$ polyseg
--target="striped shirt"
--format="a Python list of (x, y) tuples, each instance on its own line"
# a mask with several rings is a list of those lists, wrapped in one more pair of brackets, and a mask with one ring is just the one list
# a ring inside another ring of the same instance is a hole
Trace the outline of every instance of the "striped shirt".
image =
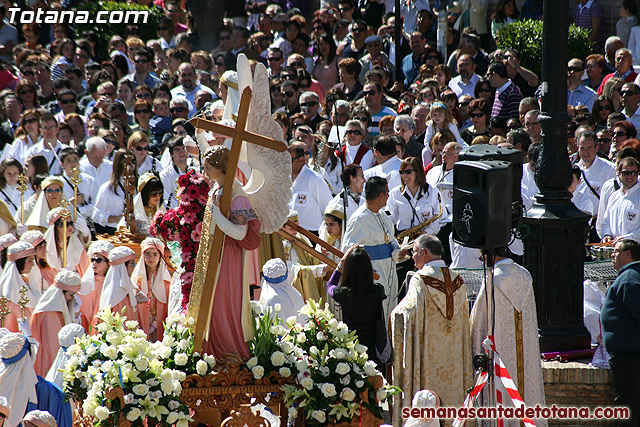
[(519, 104), (522, 98), (521, 90), (509, 79), (504, 85), (496, 90), (496, 94), (493, 105), (491, 114), (491, 118), (500, 118), (507, 120), (510, 118), (519, 118)]
[(590, 113), (593, 104), (598, 95), (595, 91), (587, 87), (583, 84), (580, 84), (574, 91), (568, 90), (567, 101), (568, 105), (574, 106), (583, 105), (587, 107)]

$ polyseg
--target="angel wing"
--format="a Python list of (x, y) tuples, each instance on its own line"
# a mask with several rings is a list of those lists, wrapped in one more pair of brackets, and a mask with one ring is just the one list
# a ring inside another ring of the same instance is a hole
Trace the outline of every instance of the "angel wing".
[[(246, 155), (246, 161), (252, 169), (250, 179), (243, 188), (247, 194), (254, 210), (262, 222), (262, 231), (266, 233), (272, 233), (282, 228), (287, 219), (289, 211), (288, 204), (292, 196), (291, 189), (291, 157), (287, 151), (280, 152), (254, 144), (243, 142), (243, 150)], [(255, 68), (252, 86), (253, 93), (247, 123), (247, 130), (251, 131), (284, 143), (282, 129), (271, 115), (271, 104), (269, 90), (269, 81), (267, 69), (263, 64), (259, 63)], [(238, 71), (245, 65), (238, 62)], [(248, 60), (245, 67), (250, 70)]]

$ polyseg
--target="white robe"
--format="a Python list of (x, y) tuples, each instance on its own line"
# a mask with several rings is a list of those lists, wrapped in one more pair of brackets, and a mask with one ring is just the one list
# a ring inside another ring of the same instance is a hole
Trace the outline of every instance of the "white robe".
[[(522, 323), (522, 345), (524, 389), (523, 397), (526, 405), (531, 408), (537, 404), (544, 407), (545, 401), (538, 336), (538, 326), (535, 300), (531, 276), (527, 270), (516, 264), (510, 259), (504, 259), (497, 262), (494, 269), (495, 328), (494, 333), (496, 349), (515, 384), (518, 388), (518, 374), (515, 317), (514, 309), (521, 313)], [(483, 353), (482, 343), (488, 334), (485, 283), (483, 283), (470, 316), (473, 354)], [(501, 391), (503, 396), (503, 406), (513, 406), (502, 384), (497, 380), (497, 390)], [(519, 421), (504, 419), (505, 427), (515, 427), (520, 425)], [(535, 420), (536, 426), (547, 426), (547, 420)]]
[(389, 216), (382, 212), (374, 213), (365, 204), (358, 208), (348, 223), (345, 234), (342, 250), (344, 252), (355, 243), (366, 246), (373, 246), (385, 243), (385, 234), (386, 234), (392, 249), (391, 257), (377, 260), (372, 260), (373, 269), (380, 275), (380, 279), (376, 281), (384, 286), (387, 299), (382, 303), (387, 319), (392, 309), (396, 306), (398, 293), (398, 279), (396, 271), (396, 264), (399, 260), (399, 255), (400, 249), (397, 241), (394, 235), (394, 229), (393, 224)]

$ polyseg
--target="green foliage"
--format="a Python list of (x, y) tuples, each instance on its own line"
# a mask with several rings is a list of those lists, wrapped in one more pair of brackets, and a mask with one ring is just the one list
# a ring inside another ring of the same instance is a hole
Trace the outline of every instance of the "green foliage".
[[(122, 13), (121, 23), (100, 24), (95, 22), (91, 23), (78, 23), (74, 25), (76, 32), (76, 38), (85, 31), (93, 31), (98, 35), (100, 42), (95, 52), (97, 57), (102, 58), (108, 58), (108, 43), (110, 38), (115, 35), (120, 35), (126, 38), (126, 29), (128, 25), (135, 25), (139, 30), (140, 38), (146, 41), (152, 38), (157, 38), (157, 25), (162, 16), (162, 11), (158, 8), (154, 6), (149, 7), (135, 4), (103, 1), (89, 2), (81, 4), (77, 9), (79, 11), (85, 11), (89, 12), (89, 21), (95, 21), (99, 12), (104, 11), (109, 13), (118, 11)], [(127, 20), (127, 12), (148, 12), (146, 23), (141, 23), (144, 21), (141, 14), (136, 24), (133, 13)], [(105, 19), (107, 16), (118, 17), (119, 15), (111, 15), (104, 14)]]
[[(539, 76), (541, 75), (543, 31), (543, 22), (536, 20), (525, 20), (506, 25), (499, 30), (497, 34), (497, 45), (499, 49), (515, 48), (519, 52), (522, 66), (529, 69), (534, 72)], [(568, 59), (573, 58), (579, 58), (583, 60), (590, 54), (593, 53), (593, 44), (588, 40), (589, 34), (587, 30), (571, 24), (569, 28), (568, 37)]]

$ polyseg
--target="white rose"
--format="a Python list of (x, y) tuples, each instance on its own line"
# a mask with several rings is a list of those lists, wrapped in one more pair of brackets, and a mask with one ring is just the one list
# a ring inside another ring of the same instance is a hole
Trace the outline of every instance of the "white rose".
[(168, 425), (169, 424), (175, 424), (179, 417), (177, 413), (175, 412), (171, 412), (168, 416), (166, 421)]
[(91, 356), (95, 355), (97, 351), (97, 347), (93, 345), (89, 345), (86, 350), (86, 354), (89, 356)]
[(281, 305), (280, 303), (276, 303), (274, 306), (274, 310), (277, 312), (280, 312), (281, 310)]
[(325, 366), (320, 366), (319, 369), (320, 373), (324, 376), (326, 377), (327, 376), (330, 374), (330, 371), (329, 367)]
[[(138, 419), (140, 416), (142, 412), (141, 410), (135, 407), (128, 411), (127, 416), (126, 415), (127, 420), (132, 422)], [(137, 321), (136, 324), (137, 326)]]
[(328, 325), (333, 329), (337, 329), (338, 325), (338, 323), (337, 319), (333, 318), (329, 320)]
[(178, 344), (179, 347), (183, 350), (185, 350), (189, 348), (189, 343), (188, 341), (183, 339)]
[(206, 355), (205, 354), (204, 359), (209, 365), (212, 369), (214, 367), (216, 362), (215, 361), (215, 357), (211, 355)]
[(161, 374), (161, 379), (162, 377), (163, 382), (170, 381), (173, 377), (172, 371), (169, 369), (164, 369)]
[(288, 354), (292, 352), (294, 349), (294, 347), (292, 343), (288, 341), (283, 341), (285, 340), (281, 341), (280, 342), (280, 347), (284, 352)]
[(192, 326), (195, 325), (195, 320), (191, 317), (190, 316), (187, 322), (188, 326)]
[(145, 358), (139, 357), (140, 358), (136, 358), (134, 362), (135, 365), (137, 370), (143, 372), (147, 370), (149, 366), (147, 361)]
[(196, 371), (197, 371), (199, 375), (204, 375), (207, 373), (208, 369), (208, 363), (203, 360), (199, 360), (196, 364)]
[(303, 360), (299, 360), (295, 363), (298, 370), (299, 371), (303, 371), (307, 369), (308, 368), (308, 364), (306, 360), (302, 359)]
[(246, 364), (249, 369), (251, 369), (257, 365), (258, 364), (258, 360), (257, 357), (254, 356), (248, 360)]
[(286, 320), (286, 322), (285, 323), (290, 327), (297, 323), (297, 316), (289, 316)]
[(107, 357), (111, 359), (115, 359), (117, 356), (117, 351), (116, 347), (112, 346), (107, 346), (104, 351), (103, 354)]
[(376, 371), (375, 367), (375, 363), (371, 361), (368, 361), (365, 363), (364, 370), (365, 375), (370, 376), (375, 376), (377, 372)]
[(316, 419), (318, 422), (323, 423), (326, 421), (326, 415), (324, 411), (314, 410), (312, 413), (312, 418)]
[(165, 394), (166, 395), (170, 395), (174, 393), (174, 388), (173, 381), (169, 380), (167, 381), (163, 381), (161, 384), (161, 389)]
[(105, 407), (103, 406), (99, 406), (95, 408), (95, 413), (96, 419), (97, 417), (99, 421), (103, 421), (108, 418), (109, 414), (109, 410)]
[(336, 389), (334, 385), (330, 383), (323, 383), (319, 386), (321, 391), (325, 397), (331, 397), (336, 395), (337, 394)]
[(255, 379), (261, 379), (264, 375), (265, 372), (264, 367), (263, 367), (260, 365), (256, 365), (251, 369)]
[(300, 380), (300, 385), (305, 388), (305, 389), (310, 390), (312, 389), (314, 384), (312, 379), (308, 377), (305, 377)]
[(133, 387), (133, 391), (136, 395), (140, 396), (144, 396), (148, 393), (149, 389), (149, 387), (145, 384), (138, 384)]
[(350, 375), (346, 375), (340, 379), (340, 384), (345, 385), (349, 385), (351, 380), (351, 379)]
[(344, 359), (347, 357), (348, 353), (345, 349), (341, 348), (336, 348), (338, 349), (333, 350), (333, 354), (335, 358), (340, 359)]
[(306, 335), (302, 332), (297, 335), (297, 341), (301, 343), (307, 342), (306, 341)]
[(282, 366), (286, 361), (286, 359), (285, 354), (279, 351), (275, 351), (271, 356), (271, 362), (272, 362), (274, 366)]
[(177, 409), (180, 405), (180, 404), (178, 401), (172, 400), (168, 403), (168, 408), (173, 411), (173, 410)]
[(291, 375), (291, 371), (290, 369), (286, 367), (283, 367), (279, 369), (279, 374), (283, 377), (288, 377)]
[(357, 344), (355, 348), (355, 350), (359, 353), (366, 353), (367, 351), (367, 347), (363, 345), (359, 344)]
[(361, 388), (363, 388), (365, 384), (364, 381), (360, 380), (357, 380), (355, 383), (356, 387)]
[(134, 320), (129, 320), (125, 322), (126, 327), (131, 330), (133, 330), (137, 328), (138, 324), (138, 322)]
[(183, 366), (187, 364), (188, 360), (188, 356), (184, 353), (177, 353), (175, 357), (175, 361), (176, 365), (181, 366)]
[(309, 350), (310, 353), (315, 355), (316, 354), (320, 353), (319, 352), (318, 348), (315, 346), (311, 346)]
[(163, 345), (163, 346), (160, 347), (158, 352), (161, 358), (163, 359), (167, 359), (171, 356), (172, 352), (172, 349)]
[(378, 389), (376, 393), (376, 398), (378, 401), (382, 401), (387, 398), (387, 392), (383, 389)]
[(348, 364), (343, 362), (340, 362), (336, 367), (336, 373), (340, 375), (346, 375), (350, 370), (350, 368)]
[(323, 341), (327, 339), (327, 336), (321, 331), (320, 331), (316, 334), (316, 338), (321, 341)]
[(345, 388), (341, 393), (341, 398), (348, 401), (352, 401), (355, 399), (356, 395), (356, 394), (353, 390), (349, 388)]

